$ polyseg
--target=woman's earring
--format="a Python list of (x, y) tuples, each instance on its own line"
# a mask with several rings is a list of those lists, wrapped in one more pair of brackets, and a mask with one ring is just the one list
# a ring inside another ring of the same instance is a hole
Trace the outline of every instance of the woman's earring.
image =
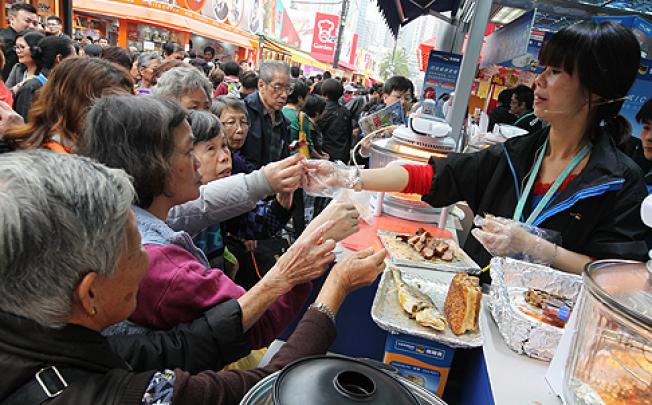
[(93, 316), (97, 315), (97, 311), (98, 312), (95, 306), (92, 306), (91, 311), (91, 316)]

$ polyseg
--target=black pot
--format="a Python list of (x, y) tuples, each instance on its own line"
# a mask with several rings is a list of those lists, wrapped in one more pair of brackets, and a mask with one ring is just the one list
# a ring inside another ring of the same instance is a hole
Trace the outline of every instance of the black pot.
[(400, 376), (393, 367), (372, 360), (335, 356), (318, 356), (301, 359), (290, 364), (282, 370), (263, 379), (243, 398), (241, 405), (332, 405), (362, 404), (421, 405), (429, 404), (446, 405), (439, 398), (425, 389)]

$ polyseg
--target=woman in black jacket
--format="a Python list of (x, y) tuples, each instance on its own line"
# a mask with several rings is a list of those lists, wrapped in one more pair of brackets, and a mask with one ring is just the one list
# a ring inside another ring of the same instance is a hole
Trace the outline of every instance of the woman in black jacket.
[[(488, 263), (491, 255), (510, 256), (524, 254), (537, 261), (548, 263), (564, 271), (580, 273), (586, 264), (595, 258), (620, 258), (644, 260), (647, 252), (645, 241), (647, 230), (639, 216), (640, 203), (647, 194), (640, 169), (616, 147), (622, 132), (616, 117), (636, 76), (640, 59), (639, 44), (632, 33), (619, 24), (610, 22), (596, 23), (584, 22), (562, 29), (545, 46), (540, 57), (544, 72), (537, 76), (534, 109), (536, 116), (550, 123), (551, 127), (472, 154), (454, 154), (425, 166), (402, 166), (358, 172), (354, 169), (338, 170), (316, 161), (312, 169), (330, 176), (329, 185), (381, 191), (398, 191), (424, 194), (423, 200), (434, 206), (444, 206), (465, 200), (476, 214), (490, 214), (504, 219), (484, 219), (465, 244), (465, 250), (481, 267)], [(520, 222), (561, 233), (561, 242), (557, 245), (528, 233)], [(308, 189), (317, 185), (307, 184)]]
[[(51, 69), (66, 58), (75, 55), (75, 50), (70, 39), (65, 36), (49, 36), (39, 41), (37, 45), (30, 47), (32, 57), (35, 61), (38, 68), (38, 74), (31, 79), (24, 82), (15, 95), (14, 104), (14, 110), (20, 114), (28, 122), (28, 117), (36, 92), (45, 85)], [(77, 80), (84, 80), (80, 78)]]

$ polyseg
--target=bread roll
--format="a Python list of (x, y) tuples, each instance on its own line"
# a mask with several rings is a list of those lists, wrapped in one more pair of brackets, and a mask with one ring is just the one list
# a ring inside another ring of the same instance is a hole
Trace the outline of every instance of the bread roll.
[(444, 307), (444, 311), (451, 329), (457, 335), (461, 335), (467, 332), (477, 330), (480, 306), (482, 295), (478, 277), (471, 276), (466, 273), (457, 273), (450, 284)]

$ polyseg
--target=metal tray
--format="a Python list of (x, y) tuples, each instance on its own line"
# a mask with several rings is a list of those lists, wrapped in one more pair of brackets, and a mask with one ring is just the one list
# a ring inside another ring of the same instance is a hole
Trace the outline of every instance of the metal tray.
[[(482, 346), (483, 341), (480, 329), (457, 337), (448, 327), (442, 333), (430, 328), (421, 326), (404, 311), (398, 302), (397, 291), (391, 272), (391, 266), (389, 262), (387, 268), (383, 273), (372, 305), (371, 314), (373, 320), (380, 328), (394, 334), (403, 333), (439, 342), (455, 348), (469, 348)], [(405, 283), (417, 288), (422, 292), (429, 296), (438, 309), (443, 312), (444, 304), (450, 283), (454, 275), (453, 273), (436, 271), (424, 271), (424, 269), (394, 267), (400, 270)]]
[(458, 259), (451, 262), (447, 262), (440, 260), (429, 260), (422, 258), (415, 252), (412, 258), (406, 258), (399, 255), (388, 241), (395, 240), (397, 235), (402, 235), (399, 233), (379, 230), (378, 236), (390, 256), (392, 263), (399, 267), (415, 267), (425, 269), (437, 270), (449, 272), (465, 272), (476, 275), (479, 274), (481, 269), (455, 241), (451, 239), (445, 239), (455, 251), (455, 255)]
[(554, 354), (565, 329), (549, 325), (526, 315), (515, 306), (515, 301), (519, 301), (525, 291), (529, 288), (533, 288), (545, 291), (576, 301), (582, 287), (582, 280), (580, 276), (572, 274), (560, 272), (549, 267), (508, 258), (492, 258), (491, 263), (491, 272), (492, 282), (490, 293), (489, 308), (503, 338), (508, 346), (517, 353), (522, 354), (545, 361), (550, 361)]

